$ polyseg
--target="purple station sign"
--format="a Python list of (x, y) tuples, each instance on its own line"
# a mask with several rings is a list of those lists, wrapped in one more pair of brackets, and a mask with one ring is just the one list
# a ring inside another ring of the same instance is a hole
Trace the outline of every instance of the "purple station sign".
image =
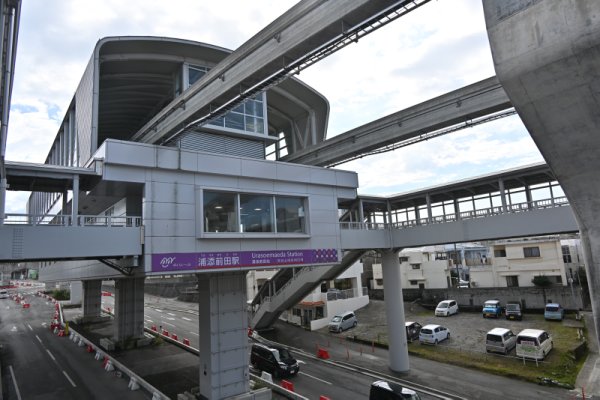
[(311, 249), (307, 250), (275, 250), (253, 251), (223, 252), (177, 253), (152, 254), (152, 272), (189, 271), (189, 270), (244, 269), (259, 267), (295, 265), (329, 264), (338, 262), (338, 251), (334, 249)]

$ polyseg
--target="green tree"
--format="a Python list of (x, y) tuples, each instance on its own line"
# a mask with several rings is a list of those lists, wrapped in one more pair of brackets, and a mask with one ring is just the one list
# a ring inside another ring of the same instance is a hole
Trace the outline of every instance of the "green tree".
[(543, 275), (538, 275), (533, 278), (532, 281), (533, 284), (538, 287), (545, 288), (552, 286), (552, 282), (551, 281), (547, 276)]

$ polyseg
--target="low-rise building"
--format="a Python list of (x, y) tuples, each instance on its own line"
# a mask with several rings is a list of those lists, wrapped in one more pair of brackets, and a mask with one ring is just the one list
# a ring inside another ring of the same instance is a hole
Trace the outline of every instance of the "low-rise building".
[(563, 249), (559, 238), (533, 238), (529, 239), (513, 239), (495, 243), (490, 246), (490, 252), (493, 256), (490, 264), (470, 268), (470, 283), (472, 287), (534, 287), (533, 280), (535, 276), (546, 276), (554, 285), (567, 285), (568, 281), (565, 272), (565, 264), (563, 256)]

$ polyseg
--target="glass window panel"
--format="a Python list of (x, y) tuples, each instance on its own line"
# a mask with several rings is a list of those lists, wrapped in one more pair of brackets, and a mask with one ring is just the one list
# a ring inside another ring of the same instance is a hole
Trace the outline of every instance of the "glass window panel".
[(204, 191), (203, 195), (204, 209), (204, 232), (238, 232), (238, 227), (236, 209), (236, 194), (220, 192)]
[(254, 106), (255, 114), (258, 117), (263, 117), (263, 103), (261, 102), (255, 102), (255, 108)]
[(240, 194), (240, 214), (241, 232), (273, 232), (273, 225), (271, 208), (272, 196), (245, 194)]
[(188, 70), (188, 86), (192, 85), (205, 75), (207, 72), (207, 68), (201, 67), (189, 67)]
[(224, 119), (223, 117), (219, 117), (214, 119), (209, 122), (210, 125), (221, 126), (221, 127), (224, 126)]
[(256, 118), (256, 132), (262, 134), (265, 132), (264, 125), (264, 119), (262, 118)]
[(248, 115), (255, 115), (255, 102), (251, 100), (247, 100), (244, 104), (244, 112)]
[(244, 103), (241, 103), (232, 109), (232, 111), (238, 113), (243, 114), (244, 112)]
[(302, 198), (286, 197), (275, 197), (276, 207), (276, 212), (277, 232), (286, 232), (305, 233), (305, 218), (304, 201)]
[(242, 130), (244, 129), (244, 116), (241, 114), (230, 112), (225, 115), (225, 127)]
[(246, 131), (251, 132), (255, 132), (256, 130), (254, 117), (248, 116), (245, 117), (246, 125)]

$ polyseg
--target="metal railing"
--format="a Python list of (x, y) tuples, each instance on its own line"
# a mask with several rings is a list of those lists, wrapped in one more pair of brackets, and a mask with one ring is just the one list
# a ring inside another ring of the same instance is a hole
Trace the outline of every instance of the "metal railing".
[(354, 288), (343, 290), (336, 290), (325, 292), (327, 301), (341, 300), (346, 299), (369, 295), (367, 287), (362, 287), (360, 288)]
[(451, 222), (455, 222), (459, 220), (464, 220), (487, 217), (495, 215), (510, 214), (569, 205), (567, 197), (558, 197), (553, 198), (507, 205), (505, 211), (502, 206), (462, 212), (458, 214), (455, 213), (437, 216), (393, 223), (367, 222), (340, 222), (341, 229), (350, 230), (372, 230), (403, 229), (412, 227)]
[(102, 216), (80, 215), (74, 217), (70, 215), (45, 215), (23, 214), (6, 214), (4, 225), (18, 225), (41, 226), (78, 226), (117, 227), (140, 227), (142, 224), (142, 218), (138, 216)]

